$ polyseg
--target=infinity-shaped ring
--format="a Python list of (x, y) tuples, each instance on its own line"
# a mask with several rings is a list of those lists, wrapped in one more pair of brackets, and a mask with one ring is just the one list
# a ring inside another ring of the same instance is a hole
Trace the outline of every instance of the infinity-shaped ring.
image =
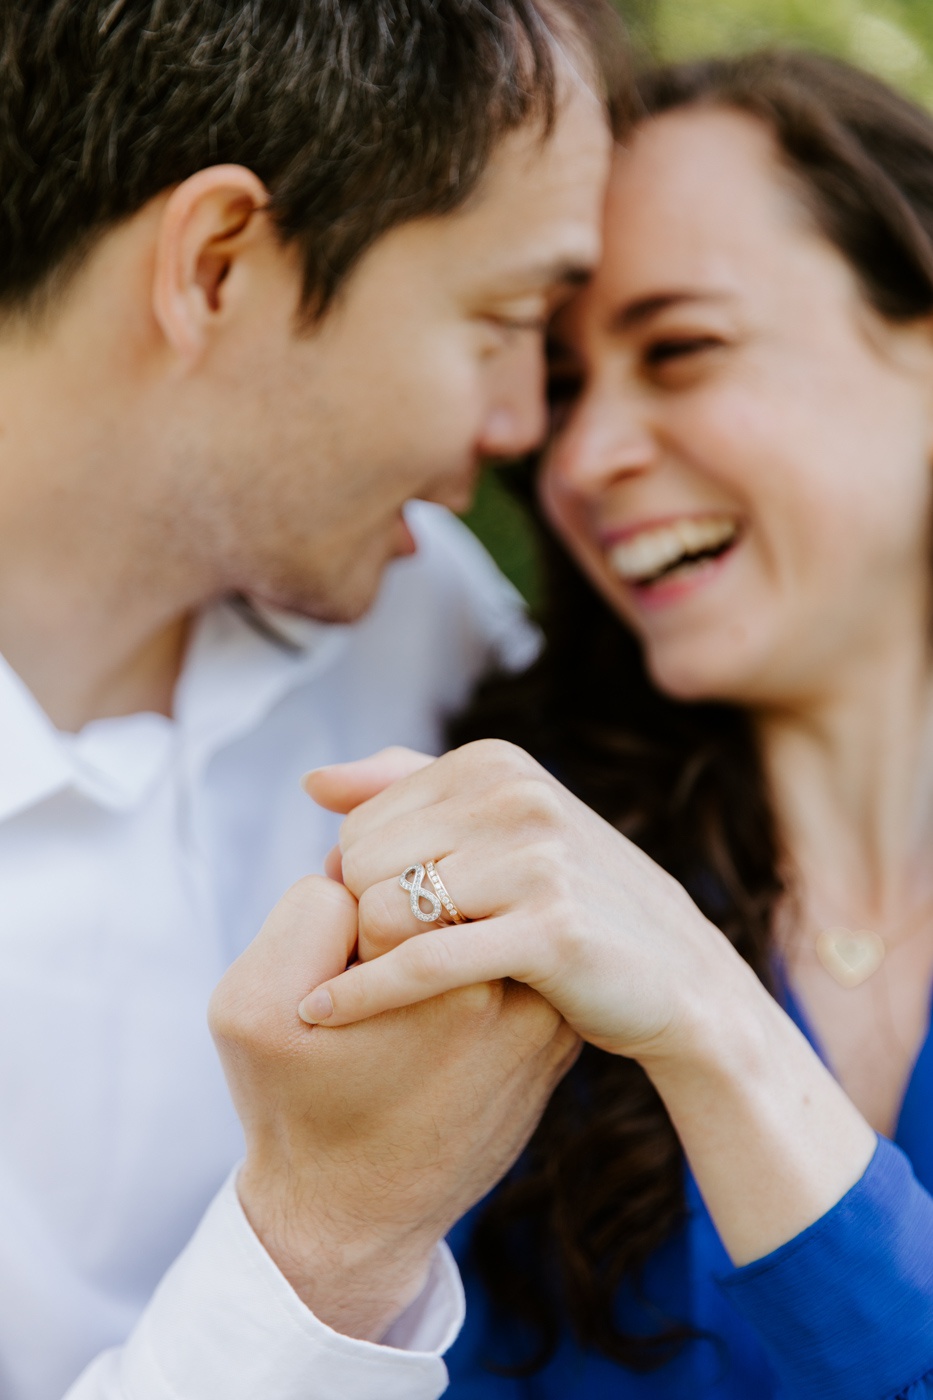
[[(453, 923), (458, 925), (469, 921), (456, 906), (438, 873), (433, 859), (423, 863), (415, 863), (406, 868), (399, 880), (400, 887), (408, 892), (411, 912), (422, 923), (432, 923), (440, 921), (442, 908)], [(424, 889), (424, 882), (426, 875), (434, 890)], [(422, 906), (422, 900), (429, 906), (429, 913)]]

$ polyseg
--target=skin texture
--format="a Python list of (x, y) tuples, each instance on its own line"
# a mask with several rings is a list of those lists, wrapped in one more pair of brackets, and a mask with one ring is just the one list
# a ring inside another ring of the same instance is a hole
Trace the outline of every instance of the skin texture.
[[(382, 790), (399, 756), (311, 775), (308, 791), (325, 805), (350, 812), (341, 840), (342, 877), (360, 900), (362, 962), (306, 999), (302, 1014), (335, 1025), (486, 975), (512, 975), (543, 992), (586, 1040), (640, 1060), (664, 1099), (727, 1249), (738, 1264), (760, 1257), (817, 1219), (859, 1178), (874, 1148), (873, 1128), (890, 1132), (926, 1022), (933, 961), (927, 852), (933, 832), (929, 610), (930, 463), (933, 452), (933, 332), (927, 321), (892, 327), (869, 309), (846, 262), (817, 231), (765, 128), (739, 113), (694, 109), (646, 123), (616, 162), (607, 210), (607, 255), (595, 280), (556, 325), (555, 374), (564, 386), (541, 488), (553, 521), (592, 580), (640, 639), (657, 686), (681, 699), (722, 699), (748, 707), (759, 730), (792, 888), (776, 932), (794, 988), (805, 1004), (842, 1086), (680, 888), (515, 749), (472, 745)], [(611, 547), (656, 522), (714, 517), (735, 520), (738, 543), (720, 560), (653, 589), (619, 577)], [(814, 959), (813, 932), (832, 923), (895, 930), (920, 912), (912, 937), (893, 946), (878, 976), (855, 991), (840, 989)], [(457, 905), (477, 923), (418, 936), (396, 874), (418, 856), (432, 855)]]
[[(0, 336), (0, 648), (60, 728), (145, 709), (170, 713), (191, 615), (233, 590), (325, 620), (357, 618), (371, 602), (386, 563), (413, 548), (400, 511), (413, 496), (460, 508), (468, 504), (480, 458), (518, 454), (539, 440), (545, 427), (543, 339), (547, 318), (597, 262), (610, 141), (603, 105), (567, 60), (556, 126), (545, 141), (536, 121), (502, 141), (473, 199), (449, 217), (413, 222), (386, 235), (362, 258), (324, 321), (310, 326), (298, 316), (301, 269), (265, 214), (266, 191), (250, 171), (231, 165), (201, 171), (105, 235), (61, 299), (39, 323), (8, 323)], [(356, 908), (333, 883), (312, 882), (286, 898), (249, 954), (223, 979), (211, 1019), (247, 1139), (240, 1198), (264, 1245), (318, 1316), (351, 1335), (377, 1340), (422, 1286), (433, 1247), (454, 1219), (502, 1173), (531, 1131), (577, 1043), (555, 1012), (531, 992), (486, 986), (347, 1033), (310, 1031), (294, 1010), (307, 986), (345, 964)]]

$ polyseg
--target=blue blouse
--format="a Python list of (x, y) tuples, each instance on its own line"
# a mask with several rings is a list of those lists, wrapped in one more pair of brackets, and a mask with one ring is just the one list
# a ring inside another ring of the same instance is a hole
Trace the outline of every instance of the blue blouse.
[[(933, 1400), (933, 1033), (929, 1032), (907, 1087), (893, 1143), (881, 1138), (864, 1176), (825, 1216), (771, 1254), (743, 1268), (733, 1268), (694, 1182), (688, 1174), (686, 1224), (648, 1261), (643, 1290), (647, 1305), (620, 1293), (617, 1312), (626, 1331), (656, 1331), (658, 1316), (687, 1323), (699, 1333), (674, 1359), (657, 1371), (639, 1375), (565, 1338), (550, 1364), (530, 1378), (503, 1378), (485, 1367), (490, 1352), (500, 1365), (509, 1361), (508, 1330), (496, 1325), (481, 1287), (470, 1267), (468, 1249), (473, 1213), (458, 1224), (449, 1240), (462, 1269), (467, 1296), (467, 1322), (448, 1357), (451, 1400), (778, 1400)], [(808, 1033), (793, 1005), (788, 1007), (795, 1020)]]

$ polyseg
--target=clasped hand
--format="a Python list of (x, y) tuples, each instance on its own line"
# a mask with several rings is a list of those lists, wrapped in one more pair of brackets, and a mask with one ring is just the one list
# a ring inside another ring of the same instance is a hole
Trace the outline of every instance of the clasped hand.
[[(306, 789), (322, 806), (348, 813), (341, 832), (339, 863), (342, 880), (359, 901), (359, 961), (309, 994), (299, 1012), (309, 1023), (341, 1026), (474, 983), (507, 977), (529, 985), (547, 999), (582, 1038), (605, 1050), (639, 1059), (688, 1052), (700, 990), (719, 981), (723, 965), (738, 958), (720, 932), (704, 918), (681, 886), (640, 850), (580, 802), (522, 750), (500, 741), (481, 741), (432, 761), (403, 750), (389, 750), (361, 762), (334, 766), (308, 775)], [(414, 918), (398, 876), (407, 866), (433, 858), (441, 878), (469, 923), (426, 928)]]

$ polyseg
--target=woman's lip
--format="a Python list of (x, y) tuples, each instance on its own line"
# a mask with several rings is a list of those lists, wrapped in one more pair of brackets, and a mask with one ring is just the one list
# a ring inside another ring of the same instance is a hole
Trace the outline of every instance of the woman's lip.
[(685, 573), (660, 578), (653, 582), (640, 583), (618, 580), (640, 609), (647, 612), (658, 611), (683, 600), (699, 590), (721, 573), (740, 545), (742, 538), (740, 534), (721, 554), (700, 561)]
[(662, 516), (646, 518), (627, 525), (608, 527), (597, 532), (600, 545), (606, 551), (615, 544), (626, 542), (640, 534), (669, 527), (680, 521), (687, 520), (731, 519), (736, 522), (737, 530), (741, 530), (741, 520), (737, 513), (723, 510), (706, 509), (702, 510), (673, 512)]

